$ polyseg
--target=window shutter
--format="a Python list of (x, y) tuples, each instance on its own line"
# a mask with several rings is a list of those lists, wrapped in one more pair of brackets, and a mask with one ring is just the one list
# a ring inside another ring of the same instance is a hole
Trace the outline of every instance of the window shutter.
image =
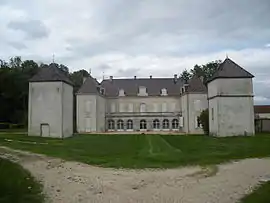
[(162, 112), (167, 112), (167, 103), (163, 103), (162, 106)]
[(115, 108), (115, 104), (113, 102), (111, 105), (111, 112), (115, 112), (116, 111)]
[(133, 104), (131, 102), (128, 106), (128, 112), (133, 112)]
[(183, 117), (180, 117), (179, 120), (179, 126), (182, 127), (183, 127)]

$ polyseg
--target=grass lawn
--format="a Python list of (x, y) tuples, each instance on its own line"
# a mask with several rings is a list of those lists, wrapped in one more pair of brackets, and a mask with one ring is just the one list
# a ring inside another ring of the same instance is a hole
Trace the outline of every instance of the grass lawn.
[(42, 188), (40, 184), (36, 182), (35, 181), (28, 171), (25, 170), (20, 166), (5, 159), (0, 159), (0, 202), (3, 203), (40, 203), (44, 201), (44, 198), (41, 192)]
[(187, 165), (202, 165), (215, 164), (231, 160), (255, 157), (265, 157), (270, 156), (270, 135), (260, 135), (252, 137), (238, 137), (218, 138), (203, 136), (149, 135), (78, 135), (64, 140), (35, 137), (29, 137), (25, 135), (0, 134), (0, 145), (7, 146), (12, 148), (26, 150), (55, 157), (59, 157), (68, 160), (74, 160), (100, 166), (107, 167), (144, 168), (166, 168)]
[(248, 195), (241, 200), (241, 203), (269, 203), (270, 201), (270, 182), (266, 182), (257, 188), (254, 192), (249, 195)]

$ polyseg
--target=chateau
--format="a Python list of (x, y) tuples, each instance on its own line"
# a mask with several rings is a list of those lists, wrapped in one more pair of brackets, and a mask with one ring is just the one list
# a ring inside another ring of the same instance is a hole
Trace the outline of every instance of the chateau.
[[(138, 78), (135, 76), (131, 78), (119, 79), (111, 77), (99, 83), (92, 76), (85, 78), (82, 86), (76, 94), (76, 124), (78, 133), (97, 133), (118, 131), (119, 132), (152, 131), (159, 131), (184, 133), (189, 134), (199, 134), (203, 133), (202, 127), (198, 119), (201, 111), (208, 108), (209, 110), (210, 134), (217, 136), (254, 135), (254, 127), (253, 86), (252, 79), (254, 76), (242, 68), (230, 59), (228, 57), (219, 67), (217, 71), (205, 86), (201, 78), (197, 77), (193, 77), (188, 81), (184, 81), (175, 74), (170, 78), (156, 78), (151, 76), (148, 78)], [(73, 135), (73, 90), (71, 81), (59, 70), (52, 63), (48, 68), (44, 68), (30, 80), (29, 91), (29, 122), (28, 131), (29, 135), (34, 135), (54, 137), (67, 137)]]

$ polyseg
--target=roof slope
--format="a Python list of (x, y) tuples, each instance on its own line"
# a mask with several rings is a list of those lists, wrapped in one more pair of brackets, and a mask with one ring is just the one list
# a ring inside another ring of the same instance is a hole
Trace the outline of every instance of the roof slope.
[(51, 63), (50, 65), (42, 68), (41, 67), (37, 74), (32, 77), (29, 81), (30, 82), (44, 82), (59, 81), (64, 82), (73, 86), (73, 84), (71, 80), (68, 77), (62, 70), (57, 67), (55, 63)]
[(197, 76), (195, 76), (191, 78), (188, 82), (187, 92), (201, 93), (205, 93), (207, 92), (207, 88), (204, 84), (201, 78)]
[(232, 59), (226, 58), (223, 63), (220, 64), (217, 70), (211, 78), (207, 81), (208, 83), (218, 78), (253, 78), (254, 76), (250, 73), (241, 67), (233, 61), (231, 60)]
[(166, 88), (167, 90), (167, 94), (172, 96), (181, 94), (180, 93), (180, 88), (183, 84), (183, 80), (179, 79), (175, 82), (174, 78), (138, 78), (134, 79), (119, 79), (107, 80), (103, 80), (101, 84), (105, 89), (105, 95), (108, 96), (118, 96), (118, 93), (120, 89), (124, 89), (126, 97), (127, 96), (137, 96), (139, 89), (140, 85), (147, 88), (147, 92), (149, 96), (160, 96), (161, 92), (161, 89)]
[(98, 87), (100, 86), (100, 85), (97, 80), (90, 76), (85, 80), (85, 81), (81, 87), (78, 91), (79, 95), (80, 93), (83, 94), (87, 94), (87, 93), (91, 94), (95, 94), (99, 93)]
[(254, 108), (254, 112), (257, 113), (270, 113), (270, 105), (255, 105)]

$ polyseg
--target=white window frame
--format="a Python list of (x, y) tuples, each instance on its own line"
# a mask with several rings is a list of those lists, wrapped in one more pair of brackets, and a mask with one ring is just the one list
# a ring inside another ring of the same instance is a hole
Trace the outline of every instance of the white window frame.
[(161, 96), (167, 96), (168, 94), (167, 93), (167, 89), (166, 88), (162, 88), (161, 91)]
[(125, 96), (125, 92), (124, 89), (120, 89), (119, 91), (119, 95), (120, 97)]
[(164, 119), (162, 122), (162, 129), (165, 131), (170, 130), (170, 123), (169, 119)]
[(146, 87), (142, 86), (141, 87), (140, 85), (139, 90), (138, 96), (148, 96), (147, 89)]
[(146, 108), (146, 104), (145, 103), (141, 103), (140, 106), (140, 112), (142, 113), (147, 111)]

